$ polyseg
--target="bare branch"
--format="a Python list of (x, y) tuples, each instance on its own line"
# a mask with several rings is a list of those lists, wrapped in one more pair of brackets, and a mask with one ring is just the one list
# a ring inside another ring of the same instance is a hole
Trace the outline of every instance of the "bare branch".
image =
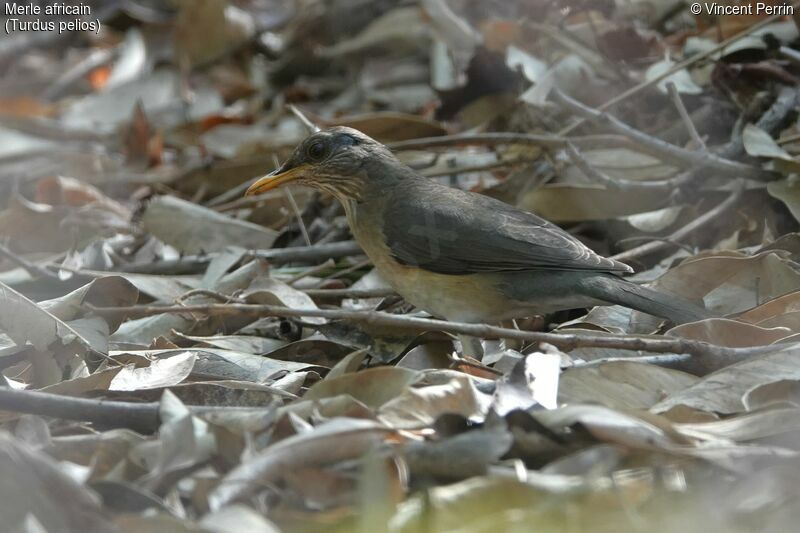
[(554, 99), (572, 112), (591, 121), (604, 124), (616, 133), (627, 136), (640, 145), (644, 149), (671, 163), (701, 167), (706, 167), (730, 174), (734, 177), (748, 177), (760, 179), (773, 179), (777, 177), (774, 173), (709, 153), (692, 151), (671, 144), (636, 129), (608, 114), (589, 107), (557, 90), (553, 90)]
[(735, 190), (722, 202), (715, 207), (674, 232), (670, 235), (655, 241), (650, 242), (612, 256), (612, 258), (623, 262), (665, 249), (671, 246), (671, 242), (678, 242), (690, 234), (706, 225), (718, 217), (738, 202), (741, 197), (743, 190), (743, 184), (740, 182)]
[(690, 354), (698, 358), (697, 368), (719, 368), (721, 361), (738, 360), (745, 354), (750, 355), (775, 351), (775, 346), (741, 349), (724, 347), (704, 342), (672, 337), (655, 338), (644, 336), (618, 335), (597, 335), (578, 333), (555, 333), (524, 331), (481, 324), (471, 324), (405, 316), (371, 311), (356, 311), (340, 309), (293, 309), (275, 305), (209, 304), (190, 306), (141, 306), (110, 308), (90, 308), (99, 313), (117, 313), (132, 317), (143, 317), (166, 313), (200, 313), (212, 316), (239, 316), (318, 317), (343, 320), (375, 326), (393, 327), (413, 331), (440, 331), (489, 339), (513, 339), (539, 343), (548, 343), (566, 351), (583, 347), (606, 348), (661, 353)]
[[(245, 257), (264, 259), (275, 265), (295, 262), (318, 263), (331, 258), (335, 259), (363, 254), (362, 248), (354, 241), (342, 241), (333, 243), (316, 244), (311, 246), (280, 248), (265, 250), (254, 250), (246, 253)], [(187, 256), (174, 260), (125, 264), (118, 267), (117, 271), (135, 273), (162, 274), (167, 273), (171, 274), (193, 272), (200, 272), (217, 254)]]
[(57, 275), (31, 262), (17, 254), (0, 242), (0, 258), (4, 258), (26, 270), (32, 277), (37, 278), (54, 279), (52, 280), (60, 281)]
[[(0, 410), (71, 420), (90, 422), (110, 428), (126, 428), (143, 433), (154, 433), (161, 424), (158, 402), (139, 403), (79, 398), (37, 391), (19, 390), (0, 387)], [(269, 406), (255, 408), (207, 406), (186, 406), (194, 415), (225, 412), (268, 413)]]
[(625, 190), (654, 190), (663, 191), (667, 193), (673, 192), (693, 179), (696, 174), (690, 171), (684, 172), (672, 178), (664, 180), (642, 181), (637, 181), (611, 177), (592, 166), (583, 156), (573, 144), (569, 143), (566, 151), (572, 163), (588, 178), (603, 184), (612, 189)]
[(568, 138), (556, 135), (516, 133), (508, 132), (494, 132), (492, 133), (466, 133), (414, 139), (390, 143), (386, 146), (393, 150), (411, 150), (455, 146), (516, 144), (540, 146), (540, 147), (556, 149), (565, 148), (567, 141), (584, 149), (593, 149), (607, 147), (631, 147), (632, 143), (626, 137), (617, 135), (596, 135), (573, 137)]
[(686, 108), (675, 83), (671, 81), (666, 84), (670, 97), (680, 116), (693, 142), (698, 150), (707, 151), (706, 145), (696, 128)]
[[(675, 64), (674, 66), (655, 77), (644, 81), (617, 95), (598, 107), (598, 112), (607, 110), (616, 104), (664, 80), (678, 72), (707, 59), (719, 53), (732, 44), (779, 20), (784, 15), (777, 13), (763, 19), (707, 50)], [(563, 130), (561, 134), (566, 135), (584, 123), (582, 119), (577, 123), (571, 125)], [(791, 5), (796, 9), (800, 8), (800, 2), (796, 2)]]

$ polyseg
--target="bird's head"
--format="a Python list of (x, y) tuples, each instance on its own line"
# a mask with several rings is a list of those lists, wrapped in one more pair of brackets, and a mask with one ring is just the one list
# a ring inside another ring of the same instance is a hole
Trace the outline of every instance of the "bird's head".
[(355, 129), (344, 127), (334, 127), (313, 133), (299, 144), (286, 162), (272, 173), (259, 179), (248, 188), (246, 195), (259, 194), (291, 182), (327, 191), (341, 201), (352, 200), (358, 201), (368, 181), (373, 177), (384, 173), (375, 171), (381, 163), (400, 164), (385, 146)]

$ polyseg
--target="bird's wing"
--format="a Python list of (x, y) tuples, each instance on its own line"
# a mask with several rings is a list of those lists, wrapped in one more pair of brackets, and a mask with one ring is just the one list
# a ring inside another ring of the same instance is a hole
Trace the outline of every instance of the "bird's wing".
[(565, 231), (541, 218), (484, 195), (452, 189), (434, 183), (415, 180), (415, 186), (399, 187), (388, 196), (383, 221), (383, 232), (386, 243), (395, 259), (402, 264), (414, 266), (438, 273), (455, 275), (477, 273), (547, 269), (604, 272), (631, 272), (630, 267), (614, 260), (601, 257)]

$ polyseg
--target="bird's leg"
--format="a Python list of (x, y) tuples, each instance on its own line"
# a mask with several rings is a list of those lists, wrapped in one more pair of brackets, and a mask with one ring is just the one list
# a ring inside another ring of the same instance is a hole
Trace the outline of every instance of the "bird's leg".
[(460, 334), (458, 337), (462, 346), (462, 355), (473, 358), (479, 361), (481, 361), (484, 355), (483, 347), (480, 338)]

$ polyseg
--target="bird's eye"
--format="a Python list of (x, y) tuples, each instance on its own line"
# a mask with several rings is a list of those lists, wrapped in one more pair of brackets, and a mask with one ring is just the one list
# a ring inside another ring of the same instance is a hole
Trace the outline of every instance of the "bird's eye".
[(307, 152), (308, 157), (313, 160), (318, 161), (324, 158), (327, 150), (325, 145), (322, 141), (318, 141), (313, 143), (308, 147)]

